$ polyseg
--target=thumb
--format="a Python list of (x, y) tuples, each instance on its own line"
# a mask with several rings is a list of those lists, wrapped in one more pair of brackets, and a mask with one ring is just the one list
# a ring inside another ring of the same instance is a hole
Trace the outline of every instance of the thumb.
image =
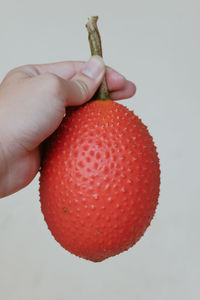
[(94, 94), (98, 88), (102, 81), (105, 73), (105, 68), (104, 63), (102, 58), (98, 56), (92, 56), (87, 63), (84, 64), (82, 70), (77, 74), (70, 80), (66, 81), (65, 82), (63, 90), (63, 95), (65, 98), (65, 106), (73, 106), (80, 105), (86, 102), (90, 99), (91, 99)]

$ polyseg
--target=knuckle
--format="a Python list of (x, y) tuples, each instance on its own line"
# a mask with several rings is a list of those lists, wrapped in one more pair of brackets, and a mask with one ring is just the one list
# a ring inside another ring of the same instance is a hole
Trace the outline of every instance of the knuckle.
[(10, 77), (16, 73), (18, 70), (19, 72), (19, 67), (9, 70), (5, 77), (5, 79), (9, 78)]
[(86, 97), (87, 99), (90, 93), (88, 85), (83, 81), (78, 79), (77, 78), (76, 83), (77, 85), (81, 94), (82, 98), (86, 99)]
[(16, 74), (18, 71), (19, 73), (18, 68), (13, 68), (15, 69), (12, 69), (9, 71), (8, 72), (5, 76), (1, 83), (1, 85), (6, 84), (10, 84), (11, 81), (12, 83), (13, 78)]
[(38, 75), (37, 70), (34, 66), (35, 65), (26, 64), (28, 65), (23, 65), (12, 69), (7, 73), (4, 79), (5, 80), (3, 81), (8, 80), (14, 76), (16, 76), (16, 74), (21, 74), (23, 78), (24, 77), (32, 77), (36, 75)]

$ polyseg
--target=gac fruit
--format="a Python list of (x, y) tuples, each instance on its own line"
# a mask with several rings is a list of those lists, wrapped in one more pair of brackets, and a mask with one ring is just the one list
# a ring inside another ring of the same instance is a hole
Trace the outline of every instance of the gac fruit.
[(142, 236), (152, 220), (158, 202), (160, 179), (159, 159), (151, 136), (146, 127), (136, 115), (121, 104), (108, 100), (95, 100), (75, 109), (69, 109), (59, 128), (47, 141), (40, 177), (40, 192), (41, 208), (48, 227), (55, 239), (68, 251), (80, 257), (96, 262), (100, 261), (126, 250), (135, 244)]

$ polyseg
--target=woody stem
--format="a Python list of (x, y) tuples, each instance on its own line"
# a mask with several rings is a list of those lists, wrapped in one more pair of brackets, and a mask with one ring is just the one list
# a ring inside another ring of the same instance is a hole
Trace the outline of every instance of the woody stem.
[[(88, 38), (90, 46), (91, 53), (92, 57), (93, 55), (97, 55), (102, 57), (102, 50), (101, 39), (99, 31), (97, 25), (98, 16), (91, 16), (88, 20), (86, 27), (88, 31)], [(103, 100), (110, 99), (110, 97), (107, 85), (105, 75), (100, 86), (94, 96), (93, 99), (99, 99)]]

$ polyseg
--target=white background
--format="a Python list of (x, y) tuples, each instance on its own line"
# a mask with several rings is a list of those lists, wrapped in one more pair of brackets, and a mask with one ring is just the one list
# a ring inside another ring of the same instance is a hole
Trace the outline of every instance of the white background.
[(23, 64), (36, 63), (44, 63), (63, 60), (87, 60), (89, 56), (89, 49), (85, 24), (89, 15), (100, 15), (99, 26), (102, 35), (105, 63), (120, 71), (137, 84), (137, 92), (133, 99), (125, 100), (123, 104), (134, 110), (148, 127), (158, 148), (161, 163), (162, 179), (160, 202), (155, 218), (143, 238), (129, 251), (97, 264), (80, 259), (68, 253), (54, 240), (47, 228), (40, 210), (38, 190), (38, 177), (26, 188), (16, 194), (0, 200), (0, 299), (5, 300), (88, 300), (92, 299), (99, 300), (139, 300), (200, 299), (199, 275), (200, 269), (200, 240), (199, 236), (200, 218), (199, 156), (200, 150), (199, 122), (200, 108), (200, 0), (154, 0), (92, 1), (8, 0), (1, 0), (0, 19), (0, 80), (11, 69)]

